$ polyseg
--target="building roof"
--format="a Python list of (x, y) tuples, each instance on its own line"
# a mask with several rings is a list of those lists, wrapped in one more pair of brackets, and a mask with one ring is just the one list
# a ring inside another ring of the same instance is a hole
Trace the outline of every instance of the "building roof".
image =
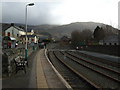
[(2, 38), (4, 39), (2, 40), (10, 40), (15, 41), (17, 40), (13, 37), (6, 36)]
[(29, 28), (27, 28), (27, 32), (31, 32), (32, 30), (35, 31), (33, 29)]
[[(4, 32), (9, 28), (12, 26), (20, 31), (25, 31), (25, 30), (24, 26), (20, 26), (16, 25), (13, 23), (9, 24), (5, 23), (0, 23), (0, 28), (2, 28), (2, 32)], [(28, 27), (27, 30), (27, 32), (32, 32), (30, 31), (34, 30)]]
[(19, 31), (23, 31), (25, 30), (21, 28), (16, 26), (12, 26), (15, 28), (19, 30)]
[[(37, 35), (27, 35), (28, 38), (29, 37), (35, 37)], [(19, 37), (25, 37), (26, 35), (22, 35)]]
[(4, 31), (11, 27), (11, 25), (9, 24), (2, 24), (2, 22), (0, 26), (2, 27), (2, 32), (6, 32)]
[(9, 25), (11, 24), (4, 24), (0, 25), (2, 26), (2, 31), (5, 32), (8, 28), (13, 27), (19, 30), (19, 31), (23, 31), (25, 30), (21, 28), (17, 26), (16, 26), (13, 24)]
[(13, 37), (10, 37), (11, 40), (17, 40)]

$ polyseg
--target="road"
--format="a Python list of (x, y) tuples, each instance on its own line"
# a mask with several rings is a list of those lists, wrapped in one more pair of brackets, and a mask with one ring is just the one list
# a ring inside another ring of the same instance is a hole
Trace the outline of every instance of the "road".
[(27, 69), (27, 73), (26, 74), (22, 71), (18, 71), (18, 73), (8, 78), (3, 78), (2, 83), (2, 88), (37, 88), (36, 79), (36, 59), (35, 58), (37, 51), (35, 52), (33, 52), (28, 59), (29, 65), (29, 67)]

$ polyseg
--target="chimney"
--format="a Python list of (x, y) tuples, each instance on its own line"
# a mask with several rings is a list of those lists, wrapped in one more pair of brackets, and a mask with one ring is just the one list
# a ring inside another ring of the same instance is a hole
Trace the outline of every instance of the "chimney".
[(14, 23), (11, 23), (11, 26), (14, 26)]

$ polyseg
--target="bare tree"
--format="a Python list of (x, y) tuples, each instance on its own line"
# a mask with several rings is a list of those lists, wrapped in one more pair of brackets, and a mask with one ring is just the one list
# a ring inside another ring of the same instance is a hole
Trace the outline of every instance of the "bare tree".
[(104, 25), (106, 26), (102, 27), (105, 33), (105, 36), (109, 36), (115, 34), (115, 30), (112, 26), (108, 25)]
[(73, 42), (75, 40), (76, 41), (80, 41), (80, 32), (76, 30), (72, 32), (71, 35)]
[(82, 31), (81, 32), (77, 30), (72, 32), (71, 34), (71, 38), (74, 45), (79, 45), (80, 41), (81, 42), (87, 43), (89, 39), (90, 40), (92, 37), (92, 31), (88, 29), (86, 29)]
[(87, 41), (91, 39), (92, 38), (92, 34), (93, 34), (91, 30), (87, 29), (85, 29), (80, 33), (83, 39), (82, 41)]

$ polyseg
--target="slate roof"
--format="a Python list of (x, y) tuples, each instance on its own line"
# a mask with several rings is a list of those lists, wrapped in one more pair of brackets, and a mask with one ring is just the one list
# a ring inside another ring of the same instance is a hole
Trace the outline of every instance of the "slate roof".
[[(29, 37), (35, 37), (37, 35), (27, 35), (28, 38)], [(19, 37), (25, 37), (26, 35), (22, 35)]]
[[(7, 24), (3, 24), (1, 25), (2, 27), (2, 31), (4, 32), (13, 25)], [(23, 31), (25, 30), (19, 27), (14, 25), (13, 27), (21, 31)]]
[[(6, 30), (12, 26), (17, 29), (21, 31), (25, 31), (25, 28), (14, 24), (14, 25), (9, 24), (5, 23), (0, 23), (0, 30), (2, 27), (2, 32), (6, 32), (4, 31)], [(27, 32), (31, 32), (32, 29), (28, 27), (27, 30)], [(20, 29), (20, 27), (21, 27), (21, 28)]]
[(2, 40), (17, 40), (13, 37), (6, 36), (2, 38), (4, 39)]
[(23, 31), (25, 30), (21, 28), (16, 26), (12, 26), (15, 28), (19, 30), (19, 31)]
[(2, 24), (0, 25), (2, 28), (2, 32), (3, 32), (12, 26), (9, 24)]

